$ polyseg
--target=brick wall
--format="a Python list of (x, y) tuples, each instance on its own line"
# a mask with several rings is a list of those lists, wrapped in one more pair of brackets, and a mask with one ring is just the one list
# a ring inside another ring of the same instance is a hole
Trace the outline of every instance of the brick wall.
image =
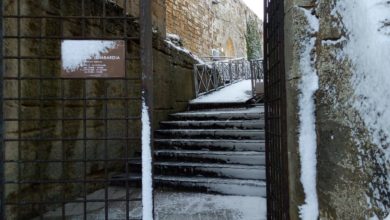
[[(220, 49), (222, 55), (238, 57), (246, 57), (246, 43), (245, 39), (246, 29), (246, 21), (248, 17), (255, 17), (254, 13), (243, 3), (239, 0), (219, 0), (217, 4), (213, 4), (211, 0), (166, 0), (166, 17), (167, 33), (171, 33), (179, 35), (183, 42), (184, 46), (198, 55), (204, 57), (211, 56), (211, 49)], [(262, 22), (257, 18), (260, 30), (262, 30)], [(259, 33), (259, 37), (262, 37), (262, 33)]]

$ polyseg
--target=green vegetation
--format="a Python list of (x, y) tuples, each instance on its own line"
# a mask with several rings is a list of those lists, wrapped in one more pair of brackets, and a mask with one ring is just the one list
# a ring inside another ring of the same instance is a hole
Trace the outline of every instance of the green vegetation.
[(247, 20), (247, 29), (245, 37), (246, 37), (247, 49), (247, 54), (248, 60), (257, 59), (263, 58), (262, 53), (262, 47), (260, 31), (258, 22), (254, 19), (250, 17)]

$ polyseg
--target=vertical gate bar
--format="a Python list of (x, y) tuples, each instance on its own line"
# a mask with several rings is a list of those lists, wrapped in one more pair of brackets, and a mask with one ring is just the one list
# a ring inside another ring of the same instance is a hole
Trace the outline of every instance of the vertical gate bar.
[(269, 119), (268, 111), (269, 107), (268, 100), (269, 93), (268, 82), (268, 75), (269, 77), (268, 69), (266, 66), (268, 62), (268, 25), (268, 11), (269, 11), (268, 7), (269, 3), (268, 0), (264, 0), (264, 22), (263, 27), (264, 36), (263, 34), (264, 40), (264, 56), (263, 54), (264, 60), (263, 66), (264, 72), (264, 90), (265, 124), (265, 133), (266, 145), (265, 149), (266, 153), (266, 180), (267, 202), (267, 219), (272, 220), (272, 209), (273, 211), (272, 202), (269, 201), (274, 199), (271, 193), (271, 186), (272, 182), (271, 177), (271, 173), (272, 171), (270, 165), (270, 160), (269, 137), (270, 128), (269, 127)]
[[(62, 116), (61, 117), (61, 134), (64, 134), (65, 128), (64, 130), (65, 122), (65, 84), (64, 79), (60, 78), (61, 86), (61, 112)], [(65, 180), (65, 166), (66, 168), (65, 159), (66, 161), (65, 152), (65, 142), (63, 137), (61, 137), (61, 143), (62, 153), (61, 157), (62, 161), (62, 170), (61, 179)], [(66, 184), (63, 184), (62, 187), (63, 193), (62, 191), (61, 216), (61, 220), (65, 220), (66, 210), (66, 201), (65, 203), (66, 196), (65, 191), (66, 193)], [(60, 37), (62, 41), (64, 38), (64, 23), (63, 19), (60, 19)], [(60, 0), (59, 5), (59, 14), (61, 18), (63, 15), (64, 4), (64, 0)]]
[[(88, 204), (87, 199), (88, 194), (87, 175), (87, 165), (88, 167), (87, 158), (87, 124), (87, 119), (86, 121), (87, 115), (87, 104), (88, 106), (87, 97), (87, 81), (86, 79), (82, 79), (83, 91), (83, 142), (83, 163), (84, 167), (83, 171), (83, 200), (84, 198), (83, 205), (83, 220), (87, 220), (87, 208)], [(85, 37), (86, 22), (85, 17), (85, 0), (81, 0), (81, 17), (82, 15), (81, 23), (82, 27), (81, 28), (81, 37)], [(68, 82), (70, 83), (73, 81), (71, 80)]]
[(4, 75), (3, 58), (4, 57), (3, 52), (3, 35), (4, 37), (3, 28), (3, 1), (1, 0), (0, 3), (0, 185), (0, 219), (5, 219), (5, 184), (4, 165), (5, 155), (4, 134), (4, 125), (3, 104), (3, 90), (4, 78), (3, 80)]
[[(17, 167), (18, 171), (17, 188), (19, 194), (21, 191), (21, 176), (22, 172), (21, 167), (21, 146), (22, 148), (21, 141), (20, 141), (22, 136), (21, 133), (21, 105), (22, 107), (21, 97), (21, 65), (21, 23), (20, 19), (21, 15), (21, 0), (18, 0), (17, 3), (17, 61), (17, 68), (18, 90), (18, 105), (17, 109), (18, 113), (17, 112), (18, 118), (17, 117), (18, 123), (18, 139), (17, 143), (18, 149), (17, 151), (18, 155), (18, 160)], [(20, 207), (21, 201), (20, 196), (18, 196), (17, 201), (17, 209), (21, 208)], [(19, 218), (19, 213), (16, 214), (17, 218)]]
[[(129, 176), (129, 122), (129, 107), (130, 109), (129, 102), (129, 82), (128, 78), (129, 74), (126, 67), (125, 70), (125, 77), (124, 82), (125, 92), (124, 96), (126, 97), (125, 102), (125, 111), (126, 133), (125, 150), (124, 148), (125, 154), (125, 177), (128, 178)], [(126, 11), (128, 10), (128, 1), (126, 0), (124, 2), (124, 11), (123, 15), (124, 19), (124, 32), (123, 32), (125, 40), (125, 66), (127, 67), (128, 65), (128, 54), (127, 25), (128, 18), (127, 15), (130, 12)], [(130, 211), (129, 208), (130, 204), (129, 181), (125, 181), (126, 194), (125, 209), (126, 216), (126, 220), (129, 220)]]
[(194, 82), (195, 92), (195, 97), (197, 98), (199, 95), (199, 91), (198, 86), (199, 88), (198, 77), (198, 69), (197, 64), (194, 64), (193, 71), (194, 75), (193, 73), (194, 80), (193, 78)]
[[(105, 178), (104, 187), (104, 218), (105, 220), (109, 220), (108, 217), (108, 203), (109, 205), (108, 196), (108, 167), (107, 169), (108, 163), (107, 164), (108, 154), (108, 122), (109, 124), (108, 115), (108, 85), (108, 80), (104, 79), (103, 78), (104, 94), (105, 100), (103, 101), (104, 103), (104, 133), (105, 131), (104, 138), (104, 180)], [(103, 36), (107, 35), (106, 34), (106, 1), (102, 1), (103, 11), (102, 18), (103, 16)]]
[[(153, 129), (153, 51), (152, 42), (153, 44), (152, 26), (151, 0), (141, 0), (140, 3), (140, 17), (141, 31), (140, 35), (141, 45), (141, 57), (142, 79), (142, 97), (148, 110), (148, 112), (150, 123), (150, 149), (150, 156), (152, 159), (151, 163), (152, 176), (152, 180), (154, 179), (153, 172), (153, 138), (154, 136), (152, 131)], [(152, 194), (152, 215), (155, 216), (154, 209), (154, 192), (153, 181), (151, 182), (153, 191)]]
[[(43, 21), (42, 23), (43, 18), (39, 18), (39, 27), (38, 54), (39, 58), (38, 62), (39, 82), (39, 123), (41, 124), (43, 123), (42, 118), (43, 120), (43, 92), (42, 67), (42, 61), (40, 57), (42, 56), (42, 40), (43, 42), (42, 35), (42, 31)], [(43, 184), (39, 184), (40, 202), (43, 202)], [(40, 215), (38, 219), (43, 220), (43, 204), (40, 204), (38, 209)], [(41, 180), (43, 180), (43, 172), (41, 164), (39, 164), (38, 168), (40, 181)], [(43, 129), (41, 125), (39, 128), (39, 133), (40, 139), (43, 139)]]
[(283, 0), (265, 0), (264, 5), (265, 10), (264, 17), (264, 61), (263, 66), (265, 94), (266, 153), (267, 175), (267, 213), (268, 219), (289, 219), (289, 195), (287, 137), (286, 104), (286, 88), (284, 60), (284, 4)]

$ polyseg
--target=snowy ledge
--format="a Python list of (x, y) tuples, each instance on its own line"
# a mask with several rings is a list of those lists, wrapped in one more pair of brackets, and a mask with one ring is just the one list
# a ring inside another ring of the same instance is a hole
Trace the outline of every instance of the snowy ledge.
[(203, 60), (194, 54), (189, 50), (181, 46), (179, 46), (176, 44), (174, 43), (180, 42), (181, 39), (180, 38), (178, 35), (167, 33), (167, 37), (165, 40), (168, 46), (169, 47), (173, 48), (186, 54), (198, 62), (198, 63), (203, 64), (204, 62)]

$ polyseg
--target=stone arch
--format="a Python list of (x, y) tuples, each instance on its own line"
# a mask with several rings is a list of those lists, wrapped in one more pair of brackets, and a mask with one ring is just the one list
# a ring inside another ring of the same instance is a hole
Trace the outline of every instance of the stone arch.
[(225, 49), (225, 55), (228, 57), (234, 57), (236, 56), (235, 51), (234, 44), (233, 40), (229, 37), (227, 41), (226, 40)]

